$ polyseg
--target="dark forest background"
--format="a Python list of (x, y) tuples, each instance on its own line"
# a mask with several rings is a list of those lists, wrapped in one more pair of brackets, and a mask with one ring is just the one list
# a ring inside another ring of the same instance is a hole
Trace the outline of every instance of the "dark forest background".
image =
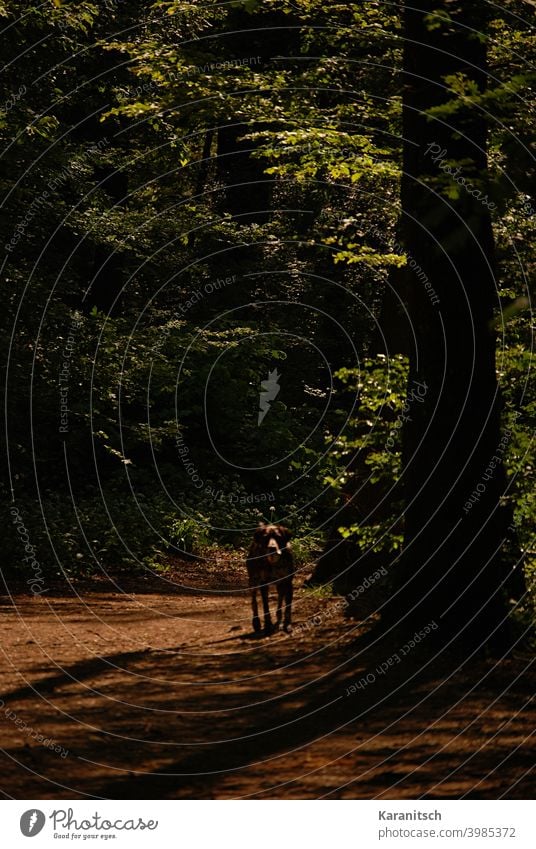
[[(35, 6), (10, 0), (0, 4), (2, 48), (2, 331), (5, 386), (4, 473), (0, 493), (4, 511), (3, 567), (23, 579), (32, 572), (21, 548), (21, 526), (32, 543), (30, 554), (49, 578), (85, 576), (122, 569), (166, 571), (173, 555), (209, 556), (214, 548), (246, 546), (259, 519), (276, 519), (292, 528), (298, 564), (321, 552), (315, 580), (347, 589), (380, 565), (387, 566), (399, 608), (425, 604), (433, 612), (449, 598), (468, 620), (489, 596), (485, 619), (494, 628), (513, 603), (521, 619), (532, 613), (535, 510), (532, 443), (536, 411), (530, 306), (535, 276), (535, 10), (525, 2), (388, 4), (274, 0), (225, 2), (52, 2)], [(278, 389), (261, 424), (257, 423), (262, 385), (276, 369)]]

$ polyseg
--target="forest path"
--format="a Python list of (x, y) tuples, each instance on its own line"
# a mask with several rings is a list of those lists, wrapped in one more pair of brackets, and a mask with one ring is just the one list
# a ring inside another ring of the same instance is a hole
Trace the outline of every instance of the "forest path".
[[(69, 594), (53, 589), (37, 598), (11, 588), (12, 596), (0, 596), (0, 629), (3, 657), (0, 669), (0, 731), (2, 787), (5, 797), (22, 798), (358, 798), (532, 798), (536, 789), (532, 736), (536, 727), (535, 680), (529, 656), (467, 663), (463, 668), (433, 647), (431, 636), (406, 654), (391, 634), (376, 640), (362, 621), (344, 618), (342, 605), (304, 589), (299, 576), (294, 610), (295, 633), (256, 638), (252, 634), (243, 563), (236, 557), (222, 553), (212, 564), (180, 563), (168, 577), (78, 583)], [(366, 686), (348, 694), (353, 683), (369, 676)], [(369, 590), (362, 603), (373, 604), (374, 590)], [(389, 666), (385, 674), (377, 673), (382, 664)]]

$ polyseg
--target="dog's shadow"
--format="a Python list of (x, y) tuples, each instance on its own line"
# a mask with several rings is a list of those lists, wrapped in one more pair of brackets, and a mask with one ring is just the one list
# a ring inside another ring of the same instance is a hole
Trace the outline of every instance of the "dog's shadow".
[(292, 636), (292, 631), (286, 631), (282, 629), (275, 629), (268, 632), (264, 631), (256, 632), (252, 631), (245, 634), (239, 635), (238, 639), (245, 642), (251, 641), (272, 640), (277, 637), (282, 638), (288, 638)]
[(263, 631), (259, 632), (251, 631), (243, 634), (239, 634), (221, 639), (212, 641), (215, 644), (220, 644), (239, 641), (247, 643), (250, 642), (257, 642), (271, 640), (275, 637), (284, 638), (289, 638), (292, 636), (292, 632), (286, 632), (282, 630), (274, 630), (268, 633)]

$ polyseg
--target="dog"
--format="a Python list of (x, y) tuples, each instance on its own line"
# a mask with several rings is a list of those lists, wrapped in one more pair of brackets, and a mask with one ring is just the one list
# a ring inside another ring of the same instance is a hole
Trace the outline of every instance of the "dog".
[(289, 633), (291, 629), (294, 566), (293, 557), (290, 548), (291, 532), (281, 525), (261, 523), (254, 533), (253, 540), (246, 559), (253, 616), (252, 623), (255, 634), (262, 631), (256, 592), (260, 591), (262, 600), (265, 634), (270, 634), (274, 630), (269, 607), (269, 589), (272, 584), (277, 585), (278, 601), (276, 616), (276, 629), (282, 628)]

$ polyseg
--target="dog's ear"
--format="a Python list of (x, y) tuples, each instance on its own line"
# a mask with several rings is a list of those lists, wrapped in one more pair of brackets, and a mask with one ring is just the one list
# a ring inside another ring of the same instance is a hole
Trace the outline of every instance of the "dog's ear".
[(280, 525), (279, 530), (282, 536), (285, 543), (285, 544), (289, 542), (290, 541), (292, 537), (292, 533), (289, 529), (285, 527)]
[(260, 543), (262, 540), (265, 534), (266, 525), (262, 522), (260, 522), (257, 528), (254, 533), (253, 538), (256, 543)]

